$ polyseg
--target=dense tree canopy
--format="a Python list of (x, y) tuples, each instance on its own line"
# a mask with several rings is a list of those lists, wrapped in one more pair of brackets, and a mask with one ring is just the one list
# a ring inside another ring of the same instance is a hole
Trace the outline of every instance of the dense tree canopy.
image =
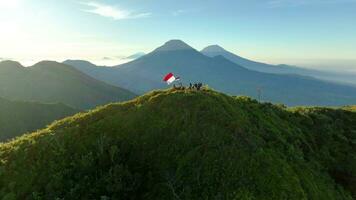
[(209, 90), (198, 91), (188, 90), (169, 90), (152, 92), (128, 102), (107, 105), (86, 113), (81, 113), (53, 124), (49, 127), (30, 135), (26, 135), (14, 141), (0, 145), (0, 196), (4, 199), (166, 199), (267, 199), (351, 199), (356, 193), (355, 183), (356, 173), (356, 114), (351, 107), (343, 109), (321, 108), (295, 108), (291, 109), (267, 103), (261, 103), (246, 97), (233, 97)]

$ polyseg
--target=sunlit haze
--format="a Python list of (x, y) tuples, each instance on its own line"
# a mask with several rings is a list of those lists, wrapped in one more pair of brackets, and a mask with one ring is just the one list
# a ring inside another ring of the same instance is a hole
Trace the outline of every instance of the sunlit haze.
[(125, 62), (124, 58), (137, 52), (144, 52), (148, 53), (168, 40), (178, 38), (199, 50), (210, 44), (217, 44), (241, 56), (256, 60), (274, 64), (287, 64), (334, 70), (356, 71), (356, 28), (355, 24), (356, 14), (356, 0), (302, 0), (298, 1), (282, 0), (220, 1), (216, 0), (208, 1), (199, 0), (193, 1), (170, 1), (158, 0), (154, 1), (132, 0), (115, 1), (111, 0), (100, 1), (70, 0), (57, 1), (29, 0), (0, 0), (0, 23), (1, 27), (0, 44), (0, 59), (4, 60), (9, 59), (20, 61), (25, 65), (31, 65), (41, 60), (53, 60), (62, 61), (68, 59), (85, 59), (101, 65), (113, 65)]

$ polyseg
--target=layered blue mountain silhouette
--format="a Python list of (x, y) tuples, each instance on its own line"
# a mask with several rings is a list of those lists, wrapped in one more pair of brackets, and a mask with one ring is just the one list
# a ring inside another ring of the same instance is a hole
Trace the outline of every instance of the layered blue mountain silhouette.
[[(248, 95), (256, 98), (261, 90), (263, 100), (290, 105), (325, 105), (330, 106), (350, 104), (356, 104), (356, 88), (354, 87), (320, 80), (307, 76), (303, 76), (292, 74), (278, 74), (266, 73), (270, 68), (274, 69), (274, 66), (263, 66), (269, 69), (264, 72), (259, 72), (259, 63), (255, 62), (254, 66), (249, 65), (250, 69), (228, 59), (222, 55), (211, 57), (207, 56), (196, 50), (180, 40), (172, 40), (148, 54), (130, 62), (113, 67), (99, 67), (85, 61), (75, 60), (68, 60), (63, 63), (76, 67), (79, 70), (93, 77), (111, 84), (125, 88), (139, 94), (155, 89), (168, 87), (162, 81), (162, 77), (168, 72), (172, 72), (181, 77), (183, 83), (187, 84), (198, 81), (208, 85), (213, 88), (234, 95)], [(205, 48), (204, 54), (208, 51)], [(246, 60), (241, 59), (242, 61), (247, 62)]]
[(347, 83), (356, 85), (356, 81), (355, 74), (338, 73), (334, 72), (326, 71), (322, 71), (313, 69), (309, 69), (288, 65), (280, 64), (282, 65), (274, 65), (253, 61), (242, 57), (232, 53), (226, 50), (218, 45), (211, 45), (201, 50), (201, 53), (209, 57), (222, 56), (231, 61), (248, 69), (261, 72), (279, 74), (296, 74), (306, 76), (311, 76), (320, 79), (326, 80), (343, 83)]
[(43, 61), (30, 67), (24, 67), (19, 63), (11, 61), (2, 61), (0, 64), (0, 96), (10, 100), (25, 101), (35, 101), (45, 103), (63, 103), (72, 107), (82, 109), (87, 109), (112, 102), (128, 100), (136, 96), (136, 95), (129, 91), (97, 80), (83, 73), (71, 66), (60, 63), (49, 61)]

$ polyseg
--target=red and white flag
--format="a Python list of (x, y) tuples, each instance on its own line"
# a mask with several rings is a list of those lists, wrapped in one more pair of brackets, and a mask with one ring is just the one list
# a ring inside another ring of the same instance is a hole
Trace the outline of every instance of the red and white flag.
[(179, 80), (179, 77), (175, 77), (173, 73), (169, 73), (164, 77), (163, 81), (164, 81), (169, 85), (175, 81)]

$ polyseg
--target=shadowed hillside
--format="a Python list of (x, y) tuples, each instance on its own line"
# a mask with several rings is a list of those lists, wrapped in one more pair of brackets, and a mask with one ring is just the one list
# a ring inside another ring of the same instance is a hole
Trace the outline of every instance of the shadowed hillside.
[(0, 62), (0, 96), (7, 99), (25, 101), (35, 101), (49, 103), (55, 103), (60, 102), (75, 108), (84, 109), (92, 108), (98, 105), (106, 104), (111, 102), (127, 100), (133, 98), (134, 94), (124, 89), (118, 87), (112, 86), (88, 76), (70, 66), (55, 62), (48, 61), (44, 61), (30, 67), (22, 67), (19, 63), (11, 61)]
[(63, 104), (45, 104), (33, 102), (29, 102), (11, 101), (1, 98), (0, 99), (0, 142), (18, 136), (27, 132), (31, 132), (44, 127), (55, 120), (63, 118), (74, 114), (80, 111), (67, 106)]
[(82, 113), (55, 123), (48, 128), (20, 138), (12, 142), (0, 145), (0, 197), (7, 199), (190, 199), (267, 199), (352, 199), (350, 191), (355, 195), (356, 161), (355, 151), (356, 127), (356, 113), (342, 109), (316, 108), (298, 108), (288, 109), (270, 104), (261, 104), (247, 97), (234, 97), (208, 90), (200, 91), (186, 90), (155, 91), (128, 102), (107, 105), (86, 113)]

